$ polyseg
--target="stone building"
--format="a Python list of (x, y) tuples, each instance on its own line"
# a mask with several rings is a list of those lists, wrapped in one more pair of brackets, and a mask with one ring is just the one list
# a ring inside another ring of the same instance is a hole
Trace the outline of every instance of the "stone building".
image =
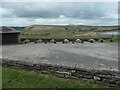
[(18, 44), (19, 42), (19, 36), (20, 32), (12, 28), (3, 26), (1, 27), (0, 28), (0, 44), (4, 45), (5, 44)]

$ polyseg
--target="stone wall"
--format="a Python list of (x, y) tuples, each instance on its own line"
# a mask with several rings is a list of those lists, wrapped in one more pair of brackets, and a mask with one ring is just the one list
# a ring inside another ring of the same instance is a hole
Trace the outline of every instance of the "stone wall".
[(7, 67), (16, 67), (32, 70), (39, 71), (40, 73), (47, 74), (49, 73), (54, 75), (58, 77), (65, 78), (80, 79), (86, 80), (90, 82), (105, 83), (111, 86), (120, 86), (120, 73), (119, 71), (115, 71), (101, 70), (90, 70), (78, 68), (70, 67), (60, 66), (56, 65), (44, 64), (34, 64), (30, 62), (14, 61), (15, 60), (2, 59), (2, 66)]
[[(22, 42), (27, 39), (28, 39), (32, 42), (34, 42), (40, 39), (44, 42), (51, 42), (49, 41), (53, 39), (56, 41), (56, 42), (60, 42), (64, 41), (65, 37), (64, 39), (58, 38), (55, 39), (54, 38), (48, 39), (47, 38), (45, 39), (46, 38), (42, 39), (40, 38), (36, 39), (26, 38), (22, 39), (24, 38), (21, 39)], [(99, 41), (99, 39), (102, 39), (106, 41), (110, 41), (112, 39), (110, 38), (92, 38), (96, 41)], [(73, 42), (74, 40), (74, 43), (77, 38), (66, 38), (71, 42)], [(86, 41), (87, 41), (91, 38), (83, 38), (79, 40)]]

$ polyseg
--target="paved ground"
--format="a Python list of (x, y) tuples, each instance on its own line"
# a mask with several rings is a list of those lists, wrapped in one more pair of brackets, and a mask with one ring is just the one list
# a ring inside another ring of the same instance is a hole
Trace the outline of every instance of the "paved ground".
[(118, 44), (116, 43), (98, 43), (100, 42), (92, 43), (86, 42), (82, 44), (80, 43), (73, 44), (71, 43), (65, 44), (59, 43), (55, 44), (51, 43), (45, 44), (44, 43), (38, 44), (31, 43), (27, 44), (15, 45), (7, 45), (2, 47), (3, 50), (2, 55), (3, 53), (3, 58), (6, 58), (18, 60), (29, 61), (35, 63), (43, 63), (56, 64), (70, 66), (74, 66), (83, 68), (105, 69), (118, 69)]

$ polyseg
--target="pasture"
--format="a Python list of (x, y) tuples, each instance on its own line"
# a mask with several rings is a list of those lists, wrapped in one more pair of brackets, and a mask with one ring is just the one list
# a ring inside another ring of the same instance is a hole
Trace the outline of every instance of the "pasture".
[(77, 39), (77, 38), (85, 40), (88, 39), (92, 38), (97, 39), (103, 38), (108, 39), (108, 38), (111, 39), (114, 37), (111, 35), (101, 35), (96, 32), (101, 31), (117, 31), (118, 26), (117, 28), (117, 26), (85, 26), (80, 25), (76, 26), (78, 25), (74, 26), (76, 25), (71, 26), (73, 25), (63, 26), (55, 26), (49, 25), (51, 26), (47, 25), (32, 25), (34, 26), (27, 27), (23, 30), (22, 31), (20, 37), (22, 39), (53, 39), (51, 38), (58, 39), (65, 39), (63, 38), (72, 39)]

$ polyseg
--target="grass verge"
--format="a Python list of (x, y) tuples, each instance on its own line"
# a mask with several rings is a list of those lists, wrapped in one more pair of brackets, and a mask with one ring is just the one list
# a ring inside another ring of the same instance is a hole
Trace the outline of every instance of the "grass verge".
[(2, 84), (3, 88), (108, 88), (108, 86), (104, 84), (99, 84), (91, 83), (86, 81), (80, 80), (69, 79), (59, 78), (55, 76), (48, 74), (48, 75), (37, 73), (39, 72), (25, 70), (21, 69), (9, 68), (3, 67), (2, 70), (3, 77), (3, 81)]

